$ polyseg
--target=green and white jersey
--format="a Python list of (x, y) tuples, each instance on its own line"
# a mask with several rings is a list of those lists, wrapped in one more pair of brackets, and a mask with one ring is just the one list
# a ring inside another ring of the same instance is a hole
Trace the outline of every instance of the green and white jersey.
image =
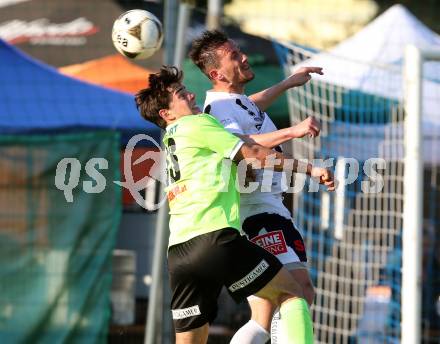
[(239, 194), (236, 188), (236, 165), (231, 161), (243, 143), (239, 138), (226, 131), (216, 118), (210, 115), (202, 114), (184, 116), (166, 128), (166, 133), (163, 140), (167, 153), (168, 184), (167, 193), (170, 209), (170, 231), (169, 246), (187, 241), (197, 236), (227, 227), (240, 229), (239, 208)]

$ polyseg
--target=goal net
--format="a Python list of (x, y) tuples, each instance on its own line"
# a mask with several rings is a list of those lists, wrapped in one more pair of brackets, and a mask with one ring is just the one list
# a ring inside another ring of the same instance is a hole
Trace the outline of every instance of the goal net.
[[(336, 177), (342, 185), (332, 194), (319, 187), (319, 192), (313, 192), (314, 185), (309, 182), (302, 191), (293, 193), (293, 212), (296, 223), (303, 232), (307, 247), (311, 274), (316, 290), (316, 296), (313, 311), (315, 340), (320, 343), (348, 343), (357, 342), (380, 343), (398, 343), (403, 332), (401, 328), (402, 240), (404, 193), (404, 122), (405, 118), (402, 92), (402, 65), (371, 65), (312, 50), (302, 46), (274, 44), (287, 76), (301, 66), (320, 66), (325, 57), (328, 66), (324, 77), (314, 77), (304, 86), (291, 89), (287, 94), (291, 124), (295, 124), (313, 115), (322, 123), (321, 136), (292, 141), (292, 153), (295, 158), (332, 160)], [(430, 85), (423, 99), (424, 116), (422, 137), (424, 176), (423, 198), (424, 202), (423, 240), (422, 324), (424, 339), (440, 338), (436, 333), (439, 321), (436, 305), (440, 293), (439, 266), (440, 174), (440, 123), (431, 112), (431, 107), (440, 106), (440, 77), (423, 82)], [(424, 66), (431, 70), (440, 70), (440, 65), (431, 63)]]

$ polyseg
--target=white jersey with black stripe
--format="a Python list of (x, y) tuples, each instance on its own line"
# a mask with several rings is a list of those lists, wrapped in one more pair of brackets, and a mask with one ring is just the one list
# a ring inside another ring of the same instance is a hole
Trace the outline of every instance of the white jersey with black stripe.
[[(212, 115), (218, 119), (229, 132), (236, 134), (249, 135), (269, 133), (278, 130), (273, 122), (269, 117), (266, 112), (261, 111), (254, 102), (245, 95), (234, 93), (207, 91), (204, 106), (204, 112)], [(287, 187), (285, 174), (281, 172), (273, 172), (272, 178), (267, 177), (271, 174), (267, 174), (263, 180), (263, 170), (256, 170), (256, 180), (260, 185), (253, 193), (242, 193), (240, 202), (242, 205), (253, 204), (259, 204), (269, 202), (273, 202), (273, 195), (280, 195)], [(281, 147), (277, 147), (276, 150), (281, 151)]]

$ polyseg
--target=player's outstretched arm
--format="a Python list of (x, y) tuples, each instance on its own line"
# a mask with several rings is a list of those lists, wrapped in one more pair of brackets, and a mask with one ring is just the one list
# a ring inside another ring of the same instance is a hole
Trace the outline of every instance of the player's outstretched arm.
[(269, 133), (248, 135), (235, 134), (247, 142), (260, 145), (269, 148), (274, 148), (283, 143), (296, 138), (301, 138), (307, 135), (311, 137), (315, 137), (319, 135), (320, 131), (320, 123), (312, 115), (305, 120), (296, 125)]
[(322, 76), (323, 72), (321, 67), (302, 67), (291, 75), (282, 81), (268, 88), (257, 93), (253, 94), (249, 97), (263, 112), (285, 91), (293, 87), (301, 86), (308, 82), (312, 78), (311, 73), (321, 74)]
[(261, 167), (273, 169), (280, 172), (289, 170), (296, 173), (306, 174), (316, 179), (321, 184), (325, 185), (329, 191), (334, 191), (336, 187), (335, 180), (333, 174), (329, 169), (320, 167), (315, 167), (308, 162), (298, 160), (262, 146), (255, 144), (245, 142), (235, 156), (234, 161), (238, 162), (244, 159), (256, 159), (261, 162)]

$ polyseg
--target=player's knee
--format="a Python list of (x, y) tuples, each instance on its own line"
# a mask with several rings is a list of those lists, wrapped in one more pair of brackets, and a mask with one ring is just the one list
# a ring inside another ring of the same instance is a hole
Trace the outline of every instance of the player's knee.
[(259, 291), (256, 295), (267, 300), (272, 304), (272, 308), (274, 309), (278, 307), (285, 301), (292, 298), (302, 298), (304, 297), (301, 289), (294, 289), (287, 287), (283, 288), (276, 288), (270, 289), (270, 292), (266, 292), (265, 290)]
[(304, 298), (303, 287), (290, 275), (288, 271), (283, 268), (279, 272), (264, 288), (259, 291), (256, 295), (260, 297), (270, 301), (273, 305), (278, 306), (287, 299), (296, 297), (299, 298)]
[(304, 298), (304, 296), (302, 292), (296, 292), (294, 293), (284, 293), (280, 294), (276, 301), (277, 306), (280, 307), (283, 302), (296, 298)]

